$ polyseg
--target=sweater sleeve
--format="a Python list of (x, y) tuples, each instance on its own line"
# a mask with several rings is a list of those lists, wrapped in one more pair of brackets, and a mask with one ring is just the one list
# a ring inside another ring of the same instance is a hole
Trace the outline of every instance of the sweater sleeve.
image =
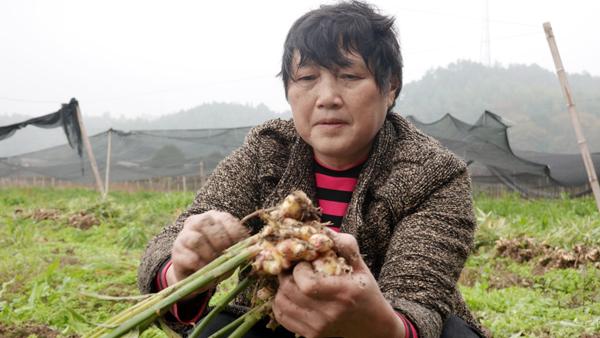
[[(212, 295), (213, 291), (209, 290), (190, 299), (181, 301), (175, 304), (171, 307), (170, 312), (177, 322), (184, 324), (195, 324), (201, 317), (206, 309)], [(167, 272), (172, 263), (169, 259), (158, 272), (155, 281), (155, 289), (157, 292), (169, 287), (166, 276)]]
[(397, 312), (398, 317), (400, 318), (403, 324), (405, 332), (405, 337), (408, 338), (418, 338), (418, 335), (414, 326), (410, 320), (400, 313)]
[(473, 213), (469, 178), (467, 172), (463, 171), (435, 190), (399, 221), (395, 228), (387, 250), (379, 281), (382, 292), (395, 309), (402, 314), (414, 324), (420, 338), (436, 338), (440, 336), (444, 321), (453, 310), (451, 305), (457, 280), (472, 246), (476, 224)]

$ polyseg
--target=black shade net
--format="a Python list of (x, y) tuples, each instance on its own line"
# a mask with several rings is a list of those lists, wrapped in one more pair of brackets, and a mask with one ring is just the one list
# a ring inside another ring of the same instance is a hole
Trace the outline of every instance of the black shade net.
[(62, 107), (59, 111), (27, 120), (22, 122), (0, 127), (0, 141), (14, 135), (16, 131), (31, 125), (36, 127), (48, 129), (53, 128), (62, 127), (68, 140), (68, 143), (71, 147), (76, 149), (79, 156), (82, 156), (82, 143), (81, 132), (77, 114), (78, 104), (77, 100), (72, 98), (68, 104), (62, 104)]
[[(474, 184), (502, 184), (527, 196), (556, 196), (562, 187), (576, 187), (578, 193), (589, 193), (588, 180), (581, 156), (577, 154), (556, 154), (525, 152), (513, 152), (510, 146), (507, 133), (508, 124), (497, 115), (487, 111), (472, 125), (448, 115), (433, 123), (423, 123), (412, 117), (408, 117), (419, 129), (435, 138), (467, 162)], [(134, 181), (160, 177), (191, 176), (210, 173), (225, 156), (241, 145), (250, 127), (243, 128), (178, 130), (142, 130), (126, 132), (111, 130), (89, 137), (102, 178), (106, 169), (108, 138), (111, 134), (111, 151), (110, 182)], [(89, 184), (94, 182), (86, 155), (82, 153), (85, 170), (81, 170), (82, 163), (79, 155), (66, 145), (0, 159), (0, 177), (18, 177), (45, 176), (67, 181)], [(63, 117), (62, 122), (68, 135), (77, 124)], [(597, 173), (600, 168), (600, 153), (592, 154)], [(73, 101), (58, 112), (66, 116)], [(69, 144), (80, 144), (75, 142), (70, 138)], [(75, 135), (80, 135), (77, 127)]]
[[(576, 188), (577, 194), (583, 194), (591, 192), (581, 154), (556, 154), (521, 151), (513, 152), (509, 142), (507, 131), (509, 125), (499, 116), (486, 110), (477, 121), (472, 125), (447, 114), (439, 120), (431, 123), (424, 123), (410, 116), (409, 120), (425, 133), (437, 139), (443, 144), (466, 161), (469, 165), (469, 169), (474, 182), (481, 184), (494, 184), (501, 183), (527, 196), (555, 196), (561, 192), (560, 187)], [(597, 173), (600, 168), (600, 153), (594, 153), (592, 157)]]
[[(103, 179), (107, 161), (108, 137), (111, 134), (110, 182), (132, 181), (158, 177), (190, 176), (210, 173), (223, 158), (241, 145), (250, 127), (245, 128), (190, 130), (142, 130), (127, 132), (111, 130), (91, 136), (90, 141), (99, 170)], [(0, 159), (0, 177), (20, 177), (45, 176), (67, 181), (90, 184), (94, 181), (86, 153), (83, 154), (85, 170), (81, 173), (79, 156), (65, 145), (29, 153)]]

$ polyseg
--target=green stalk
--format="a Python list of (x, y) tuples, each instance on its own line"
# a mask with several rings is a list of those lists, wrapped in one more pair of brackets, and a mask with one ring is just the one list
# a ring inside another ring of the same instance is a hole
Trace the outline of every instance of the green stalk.
[(194, 328), (188, 337), (189, 338), (197, 338), (210, 322), (214, 318), (234, 299), (238, 294), (249, 286), (254, 279), (249, 277), (248, 277), (238, 283), (236, 287), (225, 296), (220, 301)]
[[(220, 256), (193, 274), (182, 280), (164, 289), (143, 301), (125, 310), (108, 320), (105, 324), (108, 325), (116, 325), (120, 324), (160, 302), (176, 290), (180, 288), (214, 269), (256, 242), (257, 238), (257, 234), (239, 242), (229, 248)], [(100, 337), (101, 334), (111, 329), (110, 328), (102, 327), (97, 327), (97, 328), (84, 337), (91, 338)]]
[(258, 322), (265, 316), (267, 311), (272, 303), (268, 302), (259, 307), (245, 318), (243, 322), (228, 338), (241, 338)]
[[(103, 337), (108, 338), (117, 338), (151, 319), (155, 319), (162, 314), (173, 304), (177, 302), (199, 289), (211, 283), (216, 279), (225, 274), (235, 269), (246, 262), (251, 258), (257, 254), (259, 249), (254, 246), (245, 250), (211, 270), (192, 280), (182, 285), (173, 285), (178, 287), (173, 289), (169, 295), (159, 303), (148, 308), (128, 319), (112, 332)], [(223, 256), (231, 256), (229, 254)]]
[(208, 337), (211, 338), (220, 338), (224, 337), (227, 333), (237, 327), (244, 322), (245, 318), (249, 316), (252, 312), (256, 311), (256, 308), (250, 310), (227, 325), (223, 327)]
[(228, 253), (229, 252), (238, 250), (241, 247), (247, 247), (258, 242), (258, 238), (259, 234), (255, 234), (255, 235), (249, 237), (231, 246), (225, 250), (224, 249), (224, 253)]

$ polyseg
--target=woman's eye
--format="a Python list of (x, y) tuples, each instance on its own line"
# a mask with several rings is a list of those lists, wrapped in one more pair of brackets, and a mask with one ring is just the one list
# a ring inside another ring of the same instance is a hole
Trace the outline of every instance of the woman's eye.
[(356, 80), (360, 79), (360, 76), (353, 74), (347, 73), (344, 73), (339, 76), (343, 79), (350, 80)]
[(314, 75), (304, 75), (306, 76), (301, 76), (297, 78), (297, 81), (311, 81), (316, 79), (316, 76)]

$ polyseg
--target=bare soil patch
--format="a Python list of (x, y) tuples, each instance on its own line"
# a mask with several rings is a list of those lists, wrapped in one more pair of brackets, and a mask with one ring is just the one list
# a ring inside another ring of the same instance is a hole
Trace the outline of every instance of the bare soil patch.
[(21, 338), (36, 334), (38, 337), (51, 338), (55, 338), (59, 336), (59, 331), (54, 330), (47, 326), (39, 324), (34, 324), (30, 323), (26, 324), (22, 324), (15, 326), (0, 323), (0, 337), (7, 338)]
[(31, 218), (37, 222), (47, 220), (56, 220), (60, 218), (61, 214), (60, 210), (54, 209), (39, 208), (32, 211), (28, 213), (21, 209), (15, 209), (13, 213), (15, 217)]
[(542, 272), (547, 269), (556, 268), (562, 269), (567, 268), (577, 268), (588, 263), (592, 263), (595, 267), (600, 269), (600, 247), (590, 247), (582, 245), (577, 245), (571, 250), (553, 247), (545, 243), (539, 243), (533, 238), (522, 237), (514, 239), (501, 239), (497, 241), (495, 247), (497, 256), (508, 257), (520, 263), (531, 261), (535, 259), (537, 272)]
[(55, 221), (59, 221), (61, 220), (71, 226), (79, 229), (86, 230), (95, 225), (101, 224), (94, 214), (86, 211), (79, 211), (72, 214), (67, 217), (63, 212), (57, 209), (44, 209), (46, 208), (35, 209), (29, 213), (24, 210), (19, 208), (14, 210), (13, 217), (18, 218), (30, 218), (38, 222), (48, 220)]
[(90, 228), (95, 225), (99, 225), (100, 223), (94, 214), (83, 211), (80, 211), (68, 217), (68, 224), (79, 229), (85, 230)]
[[(493, 275), (489, 277), (489, 288), (502, 289), (515, 286), (522, 287), (530, 287), (534, 284), (533, 280), (519, 276), (519, 275), (507, 270), (502, 264), (496, 264)], [(480, 269), (464, 268), (459, 279), (459, 283), (466, 286), (471, 287), (480, 279), (482, 271)]]

